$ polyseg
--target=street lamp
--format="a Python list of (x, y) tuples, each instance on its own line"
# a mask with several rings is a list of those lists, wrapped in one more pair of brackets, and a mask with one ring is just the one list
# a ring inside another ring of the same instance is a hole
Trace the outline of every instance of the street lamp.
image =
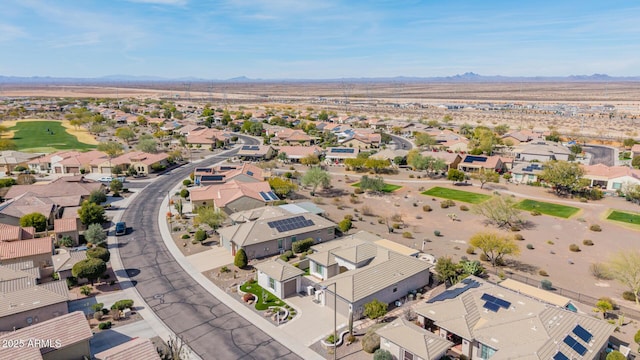
[(337, 336), (337, 284), (335, 281), (334, 283), (326, 285), (327, 286), (322, 286), (321, 289), (324, 292), (325, 300), (326, 303), (326, 291), (330, 285), (334, 285), (334, 325), (333, 338), (334, 352), (333, 356), (334, 360), (338, 359), (337, 358), (337, 345), (338, 341)]

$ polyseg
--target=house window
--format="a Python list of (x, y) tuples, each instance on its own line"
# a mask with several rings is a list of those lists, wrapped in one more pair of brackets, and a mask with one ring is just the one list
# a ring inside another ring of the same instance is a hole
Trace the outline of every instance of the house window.
[(269, 280), (269, 287), (274, 290), (275, 290), (276, 282), (275, 284), (275, 279), (270, 277)]
[(491, 358), (495, 353), (495, 349), (489, 347), (483, 344), (480, 344), (480, 357), (485, 360)]
[(622, 183), (614, 182), (612, 185), (612, 189), (615, 190), (620, 190), (622, 186)]
[(415, 357), (414, 354), (409, 352), (405, 350), (403, 350), (403, 360), (414, 360)]
[(278, 249), (281, 250), (283, 249), (283, 239), (278, 239)]
[(329, 228), (328, 231), (328, 235), (334, 235), (335, 233), (335, 228)]
[(319, 274), (323, 274), (324, 272), (324, 266), (318, 263), (313, 263), (315, 264), (315, 268), (314, 271)]
[(291, 239), (292, 244), (293, 242), (297, 241), (297, 240), (296, 236), (292, 236)]

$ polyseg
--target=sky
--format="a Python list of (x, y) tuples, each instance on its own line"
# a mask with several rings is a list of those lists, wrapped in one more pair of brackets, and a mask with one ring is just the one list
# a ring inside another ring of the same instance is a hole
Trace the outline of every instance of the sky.
[(0, 23), (0, 76), (98, 77), (111, 75), (154, 76), (168, 78), (191, 77), (222, 80), (242, 76), (254, 79), (319, 79), (392, 77), (399, 76), (421, 77), (444, 76), (473, 72), (483, 75), (528, 76), (562, 76), (600, 73), (615, 76), (640, 76), (640, 3), (636, 1), (596, 0), (515, 1), (511, 0), (414, 0), (67, 0), (2, 0)]

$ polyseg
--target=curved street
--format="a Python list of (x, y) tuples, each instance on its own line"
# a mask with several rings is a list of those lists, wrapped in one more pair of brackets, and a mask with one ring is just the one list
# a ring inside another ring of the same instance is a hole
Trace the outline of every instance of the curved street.
[[(157, 316), (177, 335), (183, 338), (190, 348), (203, 359), (300, 359), (300, 357), (241, 316), (210, 293), (194, 280), (173, 257), (164, 244), (159, 227), (158, 216), (162, 200), (166, 198), (169, 190), (178, 182), (187, 177), (196, 166), (207, 166), (224, 160), (238, 153), (236, 149), (221, 155), (217, 155), (195, 164), (188, 164), (165, 174), (142, 190), (123, 213), (121, 219), (126, 222), (132, 229), (128, 235), (119, 238), (118, 245), (121, 259), (127, 275), (142, 297)], [(256, 144), (258, 140), (242, 136), (246, 144)]]

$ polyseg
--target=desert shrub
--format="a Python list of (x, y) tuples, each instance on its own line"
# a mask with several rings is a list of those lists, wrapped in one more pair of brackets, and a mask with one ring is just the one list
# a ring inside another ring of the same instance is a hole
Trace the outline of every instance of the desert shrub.
[(190, 235), (188, 234), (184, 234), (180, 237), (183, 239), (189, 239), (190, 237)]
[(239, 268), (245, 268), (248, 264), (248, 258), (244, 249), (240, 248), (236, 253), (234, 259), (234, 265)]
[(594, 225), (591, 225), (589, 229), (592, 231), (597, 232), (601, 232), (602, 230), (600, 226), (601, 225), (596, 224), (592, 224)]
[(573, 252), (579, 252), (581, 251), (578, 245), (576, 244), (572, 244), (569, 246), (569, 250)]
[(542, 269), (541, 268), (538, 272), (539, 275), (545, 277), (549, 276), (547, 272), (545, 271), (547, 270)]
[(439, 237), (441, 236), (441, 232), (438, 230), (434, 230), (434, 236)]
[(526, 248), (530, 250), (533, 250), (534, 248), (533, 244), (530, 244), (530, 243), (526, 245)]
[(470, 255), (476, 254), (475, 253), (475, 248), (473, 246), (469, 246), (466, 250), (466, 253)]
[(548, 239), (547, 244), (552, 245), (556, 244), (552, 241), (550, 240), (549, 240)]
[(544, 279), (542, 280), (541, 281), (541, 285), (542, 289), (548, 290), (552, 290), (553, 288), (552, 282), (550, 280)]
[(364, 192), (365, 191), (358, 187), (354, 189), (354, 193), (357, 194), (363, 194)]
[(111, 306), (112, 310), (116, 309), (117, 310), (131, 309), (134, 305), (134, 301), (130, 299), (125, 299), (117, 301)]
[(541, 214), (538, 210), (534, 210), (529, 213), (533, 216), (540, 216)]
[(76, 277), (71, 276), (66, 278), (67, 285), (69, 288), (73, 287), (77, 285), (78, 281)]
[(80, 288), (81, 289), (80, 291), (83, 295), (87, 296), (90, 295), (93, 289), (92, 287), (88, 285), (85, 285)]
[(366, 216), (373, 216), (373, 209), (372, 211), (371, 207), (364, 205), (361, 209), (361, 213)]
[(440, 205), (441, 207), (441, 208), (445, 209), (451, 207), (455, 207), (455, 202), (449, 199), (442, 201)]
[(183, 180), (182, 184), (185, 186), (188, 186), (192, 184), (192, 181), (190, 179), (187, 179)]
[(469, 211), (469, 207), (465, 205), (462, 205), (458, 208), (462, 211)]
[(221, 272), (219, 273), (227, 273), (231, 271), (227, 266), (222, 266), (219, 271)]
[(110, 329), (112, 324), (110, 321), (106, 321), (108, 322), (103, 322), (98, 325), (99, 329), (101, 330)]
[(489, 261), (489, 260), (487, 255), (483, 253), (482, 252), (479, 256), (479, 259), (482, 261)]
[(202, 229), (198, 229), (195, 234), (195, 240), (200, 242), (206, 240), (208, 236), (207, 235), (206, 231)]
[(73, 241), (71, 237), (67, 236), (63, 236), (58, 242), (59, 246), (68, 247), (74, 246), (73, 245)]
[(612, 307), (614, 310), (618, 308), (618, 305), (612, 298), (605, 296), (598, 298), (598, 302), (602, 301), (605, 302), (606, 302), (612, 305)]
[(292, 251), (290, 250), (288, 250), (281, 254), (280, 257), (283, 261), (288, 261), (294, 256)]
[(424, 205), (422, 208), (424, 212), (431, 212), (432, 210), (432, 208), (428, 205)]
[(373, 360), (393, 360), (394, 358), (391, 353), (387, 350), (383, 349), (379, 349), (374, 352)]
[(385, 222), (386, 222), (384, 218), (378, 218), (378, 224), (385, 224)]
[(611, 280), (611, 276), (608, 273), (605, 265), (601, 263), (591, 263), (589, 269), (592, 275), (593, 276), (597, 279), (602, 280)]
[(98, 321), (100, 321), (101, 320), (103, 315), (102, 310), (100, 310), (93, 313), (93, 318)]
[(400, 229), (402, 224), (398, 223), (394, 223), (393, 225), (392, 223), (392, 228), (395, 229)]
[(335, 342), (334, 334), (331, 334), (325, 338), (325, 342), (330, 344), (334, 344)]
[(380, 346), (380, 337), (374, 332), (370, 332), (372, 333), (367, 333), (362, 339), (362, 349), (366, 352), (370, 354), (375, 352)]
[(625, 291), (622, 293), (622, 297), (624, 300), (631, 301), (635, 302), (635, 296), (633, 292), (631, 291)]
[(519, 232), (521, 230), (520, 227), (516, 226), (511, 226), (510, 229), (512, 232)]
[(343, 233), (348, 231), (352, 226), (352, 222), (348, 218), (344, 218), (343, 220), (338, 223), (338, 229)]
[(398, 213), (396, 213), (392, 215), (391, 220), (395, 222), (400, 222), (404, 221), (402, 219), (402, 215)]
[(411, 232), (405, 231), (404, 233), (403, 231), (402, 237), (405, 238), (409, 239), (413, 238), (413, 236)]
[(349, 219), (347, 220), (353, 221), (353, 215), (349, 214), (345, 214), (347, 215), (344, 215), (344, 219)]
[(524, 239), (523, 235), (519, 234), (515, 234), (514, 237), (515, 240), (519, 240), (520, 241), (524, 240)]
[(191, 241), (192, 245), (193, 243), (194, 245), (199, 243), (199, 241), (195, 239), (192, 239)]
[(594, 244), (592, 240), (586, 239), (584, 240), (583, 241), (583, 245), (588, 246), (593, 246)]
[(313, 238), (307, 238), (302, 240), (301, 240), (294, 242), (293, 241), (292, 248), (293, 252), (297, 254), (298, 253), (307, 252), (310, 248), (314, 243), (314, 242)]
[(182, 189), (179, 194), (182, 198), (185, 198), (189, 197), (189, 193), (190, 194), (188, 190), (186, 189)]

